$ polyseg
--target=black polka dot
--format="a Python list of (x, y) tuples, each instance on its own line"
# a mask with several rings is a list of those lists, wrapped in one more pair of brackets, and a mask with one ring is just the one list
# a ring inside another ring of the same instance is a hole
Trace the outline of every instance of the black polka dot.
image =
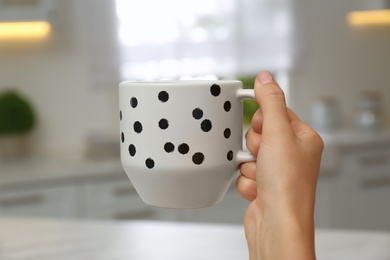
[(125, 137), (123, 132), (121, 132), (121, 139), (122, 143), (125, 141)]
[(210, 120), (206, 119), (202, 121), (201, 125), (201, 129), (205, 132), (209, 132), (212, 128), (212, 124)]
[(141, 133), (143, 129), (142, 124), (138, 121), (136, 121), (133, 126), (134, 131), (137, 133)]
[(136, 98), (134, 97), (133, 96), (130, 100), (130, 105), (134, 108), (136, 108), (138, 104), (138, 102)]
[(154, 160), (150, 158), (149, 158), (147, 159), (146, 159), (145, 163), (146, 167), (150, 169), (154, 168), (155, 164)]
[(120, 120), (122, 120), (122, 111), (120, 111)]
[(210, 89), (211, 94), (214, 96), (219, 96), (220, 92), (221, 94), (221, 89), (219, 85), (215, 84), (213, 84)]
[(197, 108), (193, 110), (192, 114), (195, 119), (201, 119), (203, 116), (203, 111), (199, 108)]
[(165, 91), (161, 91), (160, 93), (159, 91), (158, 98), (161, 102), (165, 102), (168, 101), (169, 97), (169, 94)]
[(185, 143), (181, 144), (178, 146), (178, 151), (182, 154), (187, 154), (189, 151), (189, 146)]
[(233, 151), (230, 150), (227, 154), (227, 158), (230, 162), (233, 158)]
[(167, 129), (169, 125), (169, 123), (167, 119), (161, 119), (158, 124), (159, 124), (159, 127), (164, 130), (165, 129)]
[(224, 131), (224, 136), (227, 140), (229, 138), (231, 134), (231, 130), (228, 128), (227, 127)]
[(224, 110), (227, 112), (229, 112), (231, 108), (231, 102), (230, 101), (226, 101), (224, 104)]
[(136, 152), (136, 147), (132, 144), (130, 144), (129, 147), (129, 153), (132, 157), (135, 156)]
[(203, 162), (205, 158), (203, 154), (199, 152), (195, 153), (192, 157), (192, 161), (195, 162), (193, 163), (199, 165), (203, 163), (201, 162)]
[(167, 153), (169, 153), (173, 152), (175, 148), (174, 144), (170, 143), (172, 142), (167, 142), (166, 144), (165, 142), (164, 149)]

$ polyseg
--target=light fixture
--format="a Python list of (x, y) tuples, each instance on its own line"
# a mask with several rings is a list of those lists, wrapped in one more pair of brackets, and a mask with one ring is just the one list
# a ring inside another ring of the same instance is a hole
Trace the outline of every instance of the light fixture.
[(55, 0), (0, 0), (0, 40), (3, 41), (9, 40), (40, 39), (46, 38), (51, 34), (53, 18), (57, 5)]
[(350, 25), (355, 26), (360, 26), (381, 25), (390, 25), (390, 9), (384, 9), (380, 10), (370, 10), (356, 11), (350, 12), (347, 16), (347, 20)]
[(5, 40), (5, 39), (9, 40), (26, 39), (41, 39), (46, 38), (49, 34), (51, 29), (51, 25), (45, 21), (30, 21), (28, 22), (0, 22), (0, 40)]

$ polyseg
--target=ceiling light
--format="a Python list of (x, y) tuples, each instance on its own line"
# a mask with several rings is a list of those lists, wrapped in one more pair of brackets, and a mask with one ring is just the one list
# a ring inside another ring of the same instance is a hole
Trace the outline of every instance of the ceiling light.
[(390, 25), (390, 9), (384, 9), (382, 10), (376, 10), (356, 11), (350, 12), (347, 16), (348, 23), (353, 26), (360, 26), (381, 25)]
[(0, 39), (37, 39), (41, 39), (46, 38), (49, 34), (51, 30), (51, 24), (45, 21), (29, 21), (27, 22), (0, 22)]

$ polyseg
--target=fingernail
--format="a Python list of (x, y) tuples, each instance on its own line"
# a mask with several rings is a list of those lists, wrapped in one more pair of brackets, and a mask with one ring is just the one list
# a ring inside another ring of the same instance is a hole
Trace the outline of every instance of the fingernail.
[(274, 80), (271, 74), (267, 71), (263, 71), (259, 73), (259, 80), (261, 84), (266, 84), (273, 83), (274, 81)]

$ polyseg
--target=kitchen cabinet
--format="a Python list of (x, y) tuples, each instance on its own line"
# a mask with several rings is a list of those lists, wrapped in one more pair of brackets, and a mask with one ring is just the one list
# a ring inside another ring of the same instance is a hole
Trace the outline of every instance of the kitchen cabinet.
[[(0, 214), (5, 216), (74, 218), (89, 219), (143, 219), (197, 222), (232, 223), (242, 224), (249, 203), (240, 197), (233, 184), (221, 203), (211, 207), (185, 210), (163, 209), (147, 205), (142, 202), (123, 170), (119, 161), (110, 162), (100, 161), (89, 161), (81, 163), (57, 164), (52, 162), (39, 167), (39, 163), (33, 164), (19, 164), (14, 167), (6, 167), (0, 164)], [(336, 228), (390, 230), (390, 133), (371, 135), (334, 135), (329, 138), (324, 138), (325, 150), (317, 190), (315, 217), (316, 227)]]
[(78, 190), (76, 186), (65, 186), (63, 187), (45, 187), (25, 188), (20, 190), (0, 192), (0, 215), (11, 216), (22, 216), (45, 217), (75, 218), (79, 216), (78, 207), (79, 207)]
[[(346, 227), (351, 228), (372, 229), (381, 230), (383, 229), (390, 230), (390, 143), (382, 143), (374, 146), (356, 147), (352, 150), (347, 150), (346, 162), (342, 168), (346, 173), (345, 181), (347, 180), (345, 189), (349, 191), (345, 194), (346, 222)], [(354, 174), (354, 179), (350, 174)], [(346, 169), (352, 169), (349, 171)]]
[(315, 219), (317, 227), (359, 229), (384, 230), (390, 230), (390, 135), (382, 135), (378, 132), (376, 136), (367, 134), (362, 134), (350, 137), (336, 138), (330, 142), (326, 142), (330, 139), (324, 139), (325, 143), (325, 149), (329, 149), (332, 145), (332, 151), (337, 155), (332, 157), (337, 159), (337, 166), (331, 171), (322, 171), (318, 182), (317, 191), (317, 198)]
[(73, 218), (86, 219), (111, 219), (116, 220), (139, 219), (197, 222), (241, 223), (248, 203), (237, 194), (233, 184), (221, 203), (212, 207), (190, 210), (180, 210), (159, 208), (145, 204), (139, 197), (122, 168), (119, 161), (112, 163), (98, 162), (94, 161), (85, 165), (69, 164), (72, 166), (64, 167), (63, 165), (38, 167), (34, 164), (25, 166), (25, 173), (22, 166), (18, 165), (18, 172), (0, 169), (0, 216)]
[(390, 230), (390, 187), (388, 183), (384, 184), (380, 183), (371, 185), (371, 184), (366, 185), (364, 181), (347, 195), (346, 204), (346, 210), (347, 216), (346, 227), (349, 228), (369, 229), (378, 230)]
[(335, 228), (343, 225), (345, 217), (343, 217), (343, 208), (340, 202), (341, 193), (342, 189), (338, 189), (338, 181), (333, 175), (330, 179), (328, 176), (320, 176), (319, 180), (317, 184), (316, 200), (315, 207), (315, 227), (326, 228), (331, 227)]
[(115, 219), (150, 218), (154, 215), (153, 211), (143, 206), (141, 201), (139, 200), (134, 187), (128, 182), (130, 181), (120, 178), (104, 180), (87, 182), (81, 186), (85, 194), (85, 205), (84, 209), (86, 218), (90, 218)]
[(211, 207), (196, 209), (189, 209), (184, 211), (183, 214), (185, 214), (185, 220), (193, 222), (202, 222), (221, 223), (240, 224), (244, 224), (244, 219), (245, 213), (249, 205), (249, 202), (241, 197), (236, 190), (233, 184), (223, 199), (220, 203)]
[(179, 212), (174, 210), (165, 210), (150, 206), (144, 203), (139, 197), (134, 188), (126, 176), (120, 177), (119, 176), (114, 179), (110, 178), (101, 180), (96, 180), (88, 182), (83, 185), (83, 189), (85, 196), (85, 218), (110, 219), (122, 220), (125, 219), (149, 219), (172, 220), (176, 220), (180, 219)]

